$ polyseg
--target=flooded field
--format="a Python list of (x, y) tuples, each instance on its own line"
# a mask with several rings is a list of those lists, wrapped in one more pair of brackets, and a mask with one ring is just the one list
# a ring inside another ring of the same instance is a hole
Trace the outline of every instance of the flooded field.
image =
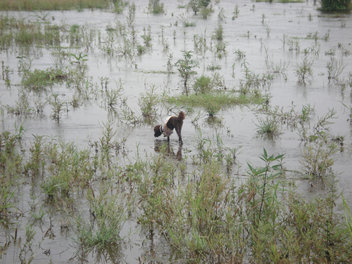
[[(352, 219), (349, 209), (352, 205), (352, 59), (352, 14), (327, 14), (319, 11), (320, 1), (306, 1), (295, 3), (273, 3), (236, 0), (213, 1), (205, 8), (197, 10), (191, 8), (186, 1), (155, 1), (139, 0), (110, 8), (61, 11), (0, 11), (0, 57), (1, 65), (0, 100), (0, 263), (314, 263), (351, 261)], [(182, 110), (186, 115), (182, 129), (183, 145), (179, 142), (175, 131), (168, 142), (164, 137), (154, 138), (153, 128), (171, 115), (177, 115)]]

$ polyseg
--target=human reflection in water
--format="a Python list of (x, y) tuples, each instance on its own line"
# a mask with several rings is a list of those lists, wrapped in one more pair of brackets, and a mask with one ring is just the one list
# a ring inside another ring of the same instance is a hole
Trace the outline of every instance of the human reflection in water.
[(178, 144), (178, 149), (176, 153), (176, 155), (171, 144), (170, 143), (170, 142), (163, 140), (155, 140), (154, 143), (154, 148), (155, 152), (162, 153), (163, 153), (180, 161), (181, 159), (182, 161), (182, 144)]

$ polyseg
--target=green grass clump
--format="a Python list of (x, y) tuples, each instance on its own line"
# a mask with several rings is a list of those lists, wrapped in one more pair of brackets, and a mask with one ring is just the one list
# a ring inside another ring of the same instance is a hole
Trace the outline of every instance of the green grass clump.
[(189, 92), (188, 89), (188, 83), (192, 75), (196, 74), (196, 72), (194, 69), (198, 66), (197, 62), (193, 59), (193, 56), (191, 51), (183, 51), (183, 58), (178, 60), (175, 64), (176, 65), (180, 75), (183, 80), (184, 90), (187, 96)]
[(303, 150), (301, 163), (303, 167), (304, 172), (312, 181), (320, 180), (324, 183), (330, 180), (332, 176), (332, 167), (334, 164), (334, 156), (338, 151), (338, 146), (335, 140), (330, 136), (329, 127), (335, 117), (335, 110), (329, 110), (325, 115), (319, 118), (313, 126), (309, 127), (309, 125), (303, 123), (299, 131), (302, 141), (305, 142)]
[(235, 94), (223, 92), (219, 92), (215, 93), (192, 94), (188, 96), (184, 95), (174, 96), (176, 97), (170, 97), (166, 98), (167, 103), (175, 104), (179, 106), (198, 107), (205, 108), (211, 117), (212, 116), (222, 109), (236, 105), (253, 104), (259, 104), (264, 101), (264, 97), (260, 94), (254, 95), (250, 94), (244, 95), (246, 94), (241, 94), (237, 97)]
[(26, 10), (30, 11), (35, 10), (68, 10), (72, 9), (95, 8), (105, 8), (109, 7), (111, 0), (4, 0), (0, 2), (0, 10)]
[(159, 0), (149, 0), (148, 7), (149, 12), (155, 14), (163, 14), (164, 12), (164, 4), (159, 2), (161, 1)]
[(40, 30), (40, 27), (32, 25), (25, 25), (18, 30), (14, 35), (14, 39), (17, 45), (30, 45), (36, 42), (39, 42), (43, 37), (43, 36)]
[[(19, 46), (28, 48), (33, 45), (44, 46), (48, 46), (55, 47), (59, 46), (62, 39), (60, 38), (67, 34), (73, 35), (69, 32), (62, 26), (48, 24), (36, 23), (29, 22), (22, 19), (10, 18), (6, 16), (0, 16), (0, 47), (4, 48), (8, 48), (12, 44), (13, 45), (12, 41)], [(41, 18), (44, 20), (47, 18)]]
[(75, 189), (72, 187), (87, 187), (95, 172), (90, 157), (89, 151), (85, 150), (79, 150), (72, 144), (48, 144), (46, 152), (48, 160), (47, 176), (41, 186), (42, 190), (50, 200), (59, 201), (60, 199), (69, 197), (69, 195), (73, 193)]
[[(292, 172), (286, 169), (283, 154), (269, 154), (266, 150), (244, 170), (241, 180), (228, 173), (236, 167), (236, 149), (231, 149), (223, 143), (218, 133), (215, 143), (212, 138), (201, 138), (192, 152), (182, 157), (182, 146), (175, 155), (170, 144), (155, 145), (157, 154), (142, 156), (138, 153), (135, 161), (122, 164), (115, 141), (114, 123), (107, 123), (101, 139), (90, 144), (90, 148), (81, 150), (74, 143), (59, 143), (55, 140), (46, 142), (44, 137), (36, 136), (30, 145), (21, 143), (22, 130), (14, 134), (4, 132), (0, 134), (0, 224), (16, 223), (26, 227), (25, 239), (18, 254), (22, 263), (29, 263), (38, 247), (37, 240), (49, 235), (54, 237), (52, 220), (54, 216), (63, 222), (59, 229), (69, 228), (78, 252), (72, 257), (78, 260), (88, 259), (96, 263), (118, 263), (122, 261), (124, 246), (134, 239), (134, 234), (124, 232), (131, 222), (141, 236), (146, 235), (145, 241), (159, 255), (159, 240), (167, 249), (166, 256), (170, 263), (215, 263), (349, 263), (352, 258), (352, 220), (349, 206), (344, 200), (345, 218), (338, 208), (339, 196), (330, 163), (318, 163), (322, 173), (328, 172), (332, 180), (326, 182), (326, 192), (319, 192), (319, 197), (309, 199), (299, 196), (290, 176)], [(332, 111), (319, 120), (314, 127), (307, 126), (305, 143), (328, 142), (326, 126), (332, 116)], [(26, 182), (32, 186), (30, 209), (22, 212), (15, 207), (20, 204)], [(50, 228), (42, 229), (26, 222), (28, 216), (35, 221), (50, 221)], [(52, 199), (38, 210), (33, 202), (41, 203), (44, 196)], [(10, 235), (7, 241), (13, 242), (15, 236)], [(52, 213), (41, 208), (53, 208)], [(300, 119), (296, 111), (293, 115)], [(151, 255), (151, 261), (157, 259)]]
[(104, 259), (109, 260), (113, 263), (117, 263), (120, 256), (120, 252), (122, 239), (120, 236), (120, 232), (124, 217), (124, 210), (118, 202), (120, 198), (113, 195), (109, 195), (107, 190), (102, 189), (100, 194), (95, 197), (94, 193), (90, 192), (88, 195), (88, 199), (90, 203), (90, 210), (94, 220), (87, 223), (87, 220), (83, 220), (80, 216), (77, 220), (77, 237), (76, 242), (78, 243), (82, 256), (95, 252), (97, 257), (97, 261), (100, 262)]
[(291, 189), (287, 188), (283, 163), (284, 155), (270, 155), (265, 149), (260, 158), (264, 164), (248, 165), (248, 180), (241, 184), (224, 176), (224, 169), (221, 161), (212, 160), (201, 165), (181, 184), (174, 184), (169, 181), (171, 175), (169, 169), (163, 172), (163, 158), (157, 158), (145, 174), (150, 175), (156, 172), (158, 176), (142, 184), (151, 191), (145, 194), (141, 192), (141, 201), (145, 205), (142, 219), (148, 219), (148, 223), (152, 223), (159, 233), (164, 235), (172, 250), (172, 262), (186, 259), (193, 263), (271, 263), (330, 262), (334, 263), (347, 262), (352, 256), (349, 250), (352, 240), (343, 223), (334, 212), (336, 195), (332, 187), (327, 197), (306, 201)]
[[(140, 197), (139, 206), (143, 213), (138, 219), (139, 223), (144, 227), (147, 228), (152, 236), (157, 223), (161, 224), (164, 220), (160, 213), (165, 205), (164, 192), (171, 189), (174, 184), (174, 180), (176, 173), (176, 168), (174, 163), (167, 159), (165, 155), (160, 155), (150, 162), (144, 163), (142, 169), (138, 163), (128, 169), (135, 174), (134, 181), (138, 182), (138, 193)], [(166, 149), (162, 147), (161, 152), (166, 153)]]
[(210, 92), (212, 88), (211, 83), (211, 78), (203, 75), (202, 76), (198, 78), (194, 84), (193, 88), (194, 88), (195, 93), (197, 94), (201, 93), (202, 94)]
[[(169, 211), (170, 215), (166, 215), (165, 227), (169, 242), (177, 253), (183, 254), (194, 263), (215, 263), (215, 259), (219, 260), (226, 256), (228, 252), (234, 259), (241, 258), (234, 252), (232, 252), (236, 244), (235, 238), (238, 232), (230, 232), (225, 223), (233, 222), (226, 216), (231, 214), (226, 206), (226, 189), (227, 179), (221, 176), (219, 164), (210, 163), (205, 165), (201, 172), (201, 177), (195, 182), (189, 181), (183, 190), (179, 190), (177, 194), (171, 195), (168, 198), (170, 202), (165, 206), (165, 213)], [(233, 239), (234, 243), (229, 242)], [(240, 245), (238, 250), (241, 250)], [(231, 250), (224, 250), (226, 248)]]
[(350, 11), (352, 7), (351, 6), (351, 0), (321, 0), (321, 10), (325, 12), (343, 12)]
[(44, 175), (45, 161), (44, 145), (43, 141), (43, 136), (35, 136), (34, 134), (34, 141), (32, 145), (29, 150), (30, 150), (30, 156), (29, 160), (26, 164), (24, 169), (25, 173), (32, 176), (33, 177), (40, 176)]
[(223, 26), (220, 24), (219, 24), (214, 33), (214, 37), (213, 35), (214, 39), (216, 39), (218, 41), (222, 41), (223, 39)]
[(45, 70), (40, 70), (36, 69), (32, 72), (28, 71), (29, 72), (25, 72), (22, 82), (23, 86), (28, 88), (34, 91), (39, 91), (43, 90), (46, 86), (49, 86), (62, 81), (66, 79), (67, 78), (67, 74), (62, 71), (64, 70), (52, 68), (49, 68)]
[(147, 123), (152, 123), (154, 120), (156, 116), (156, 107), (158, 100), (159, 102), (158, 96), (155, 91), (155, 87), (151, 87), (151, 89), (141, 96), (138, 103), (143, 117)]
[(344, 197), (342, 197), (343, 201), (345, 215), (345, 219), (348, 231), (351, 237), (352, 237), (352, 216), (351, 211)]
[(23, 159), (21, 154), (19, 150), (20, 142), (21, 144), (19, 135), (13, 134), (7, 131), (5, 131), (0, 134), (0, 224), (4, 224), (8, 223), (11, 212), (9, 211), (17, 206), (14, 204), (15, 188), (23, 167), (22, 164)]
[(279, 122), (273, 117), (268, 117), (265, 119), (260, 119), (257, 125), (257, 133), (262, 136), (265, 136), (271, 139), (280, 134), (279, 127)]
[(125, 6), (129, 3), (122, 0), (115, 0), (113, 1), (114, 7), (114, 11), (119, 14), (121, 14), (123, 11), (125, 7)]
[[(36, 43), (40, 44), (45, 38), (44, 34), (41, 31), (41, 24), (29, 23), (25, 22), (24, 19), (11, 18), (7, 16), (0, 16), (0, 30), (1, 34), (0, 43), (5, 47), (5, 43), (10, 45), (13, 39), (17, 45), (24, 46), (28, 46)], [(7, 42), (10, 41), (10, 43)]]
[(207, 19), (207, 18), (213, 11), (211, 4), (210, 6), (211, 1), (209, 0), (190, 0), (188, 3), (188, 7), (190, 7), (193, 11), (195, 16), (196, 15), (197, 15), (199, 11), (203, 19)]

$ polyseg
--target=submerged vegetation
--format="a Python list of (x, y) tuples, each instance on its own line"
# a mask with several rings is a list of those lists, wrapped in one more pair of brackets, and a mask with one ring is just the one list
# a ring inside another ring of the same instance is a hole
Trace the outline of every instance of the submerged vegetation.
[[(45, 0), (5, 1), (0, 2), (0, 10), (26, 10), (35, 12), (1, 12), (0, 20), (0, 260), (5, 263), (68, 262), (93, 263), (349, 263), (352, 259), (352, 225), (348, 161), (351, 153), (352, 91), (350, 24), (344, 15), (326, 15), (319, 17), (327, 27), (315, 32), (302, 27), (293, 36), (288, 25), (315, 23), (316, 6), (310, 1), (270, 1), (249, 4), (204, 0), (169, 1), (149, 0), (142, 3), (120, 0), (49, 1)], [(169, 141), (153, 138), (153, 127), (165, 117), (178, 114), (182, 110), (186, 115), (182, 129), (184, 144), (176, 144), (175, 133)], [(70, 9), (81, 11), (59, 12), (42, 11)], [(340, 7), (349, 1), (333, 1)], [(272, 9), (275, 4), (275, 12), (257, 13)], [(101, 8), (105, 10), (81, 10), (85, 8)], [(338, 26), (344, 34), (333, 32)]]

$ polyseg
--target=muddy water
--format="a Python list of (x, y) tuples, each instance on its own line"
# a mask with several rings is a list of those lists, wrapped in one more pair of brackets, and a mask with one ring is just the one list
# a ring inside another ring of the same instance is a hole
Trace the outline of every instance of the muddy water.
[[(109, 87), (115, 87), (121, 82), (130, 107), (139, 114), (138, 98), (149, 88), (154, 85), (159, 93), (178, 94), (182, 92), (182, 83), (175, 67), (172, 75), (166, 74), (168, 55), (172, 53), (174, 62), (181, 58), (183, 50), (194, 50), (193, 35), (206, 36), (209, 45), (219, 22), (218, 13), (222, 11), (225, 16), (222, 22), (227, 55), (220, 59), (210, 52), (196, 56), (199, 63), (198, 74), (213, 74), (206, 69), (210, 65), (220, 65), (219, 74), (224, 78), (226, 87), (237, 90), (243, 75), (240, 62), (236, 60), (235, 50), (245, 52), (249, 70), (258, 74), (267, 72), (266, 57), (273, 63), (286, 65), (287, 80), (281, 76), (275, 78), (269, 90), (271, 105), (289, 109), (292, 103), (300, 110), (303, 105), (309, 104), (315, 108), (315, 118), (322, 116), (330, 109), (336, 110), (336, 118), (330, 127), (333, 135), (344, 137), (344, 151), (336, 154), (334, 167), (340, 189), (348, 200), (352, 201), (351, 127), (349, 120), (349, 110), (344, 105), (351, 107), (351, 88), (347, 85), (345, 91), (338, 86), (329, 84), (326, 66), (330, 58), (325, 53), (333, 49), (337, 52), (335, 58), (343, 60), (345, 67), (339, 79), (347, 81), (352, 70), (351, 60), (352, 44), (352, 18), (350, 14), (336, 15), (321, 14), (311, 0), (305, 3), (285, 4), (254, 3), (250, 1), (222, 1), (214, 6), (214, 12), (206, 21), (177, 6), (184, 3), (177, 1), (168, 1), (165, 5), (166, 14), (156, 16), (147, 13), (148, 1), (137, 1), (135, 28), (138, 36), (142, 35), (144, 28), (150, 27), (152, 39), (152, 50), (142, 56), (127, 60), (123, 58), (106, 56), (94, 45), (88, 50), (87, 74), (98, 86), (102, 77), (109, 79)], [(275, 140), (263, 139), (256, 134), (258, 120), (253, 106), (242, 106), (223, 110), (216, 115), (222, 120), (220, 125), (208, 125), (206, 113), (202, 111), (199, 123), (203, 137), (214, 139), (219, 134), (225, 146), (238, 149), (238, 163), (242, 165), (239, 173), (244, 174), (247, 162), (256, 162), (264, 147), (273, 153), (285, 153), (285, 166), (290, 170), (301, 170), (300, 164), (302, 144), (296, 131), (282, 127), (280, 135)], [(50, 118), (49, 107), (43, 117), (23, 119), (4, 114), (1, 118), (0, 130), (16, 130), (21, 124), (25, 130), (25, 139), (32, 140), (32, 135), (43, 135), (73, 142), (82, 147), (101, 137), (104, 123), (108, 120), (109, 113), (97, 102), (93, 102), (63, 114), (59, 124)], [(108, 11), (85, 11), (45, 12), (51, 23), (69, 25), (78, 24), (106, 36), (106, 27), (126, 22), (127, 8), (123, 15), (118, 15)], [(134, 158), (137, 147), (140, 152), (153, 153), (158, 142), (153, 137), (152, 126), (143, 124), (133, 127), (116, 123), (116, 129), (119, 137), (125, 137), (129, 157)], [(16, 102), (21, 78), (17, 73), (18, 62), (17, 52), (4, 52), (0, 52), (1, 60), (13, 70), (10, 76), (12, 87), (7, 89), (3, 80), (0, 83), (0, 101), (2, 105), (12, 105)], [(74, 253), (70, 244), (73, 239), (56, 229), (56, 240), (44, 239), (41, 243), (42, 253), (47, 247), (52, 249), (51, 256), (53, 263), (66, 263)], [(127, 222), (122, 235), (129, 236), (130, 242), (123, 251), (124, 261), (128, 263), (138, 263), (138, 257), (145, 255), (145, 243), (135, 230), (136, 223)], [(312, 81), (305, 86), (298, 84), (296, 73), (297, 66), (303, 61), (305, 48), (312, 48), (319, 51), (318, 55), (309, 54), (314, 59)], [(182, 150), (185, 153), (195, 153), (199, 132), (192, 122), (196, 114), (189, 114), (186, 119), (182, 131), (184, 142)], [(53, 65), (54, 59), (50, 51), (41, 48), (37, 54), (32, 56), (32, 69), (44, 69)], [(15, 263), (19, 248), (10, 247), (1, 259), (2, 263)], [(5, 14), (34, 21), (38, 18), (38, 13), (30, 12), (2, 12)], [(22, 211), (28, 211), (29, 187), (27, 186), (21, 199)], [(178, 149), (177, 136), (173, 134), (170, 144), (175, 153)], [(70, 91), (58, 85), (55, 89), (64, 96), (70, 97)], [(44, 254), (38, 254), (35, 259), (35, 263), (48, 263)], [(159, 108), (159, 122), (170, 113), (164, 108)], [(290, 41), (298, 41), (300, 52), (290, 49)], [(194, 22), (196, 27), (183, 27), (182, 20)], [(232, 21), (233, 11), (237, 3), (239, 11), (238, 17)], [(308, 186), (297, 179), (297, 184), (302, 186), (302, 192), (308, 192)], [(170, 50), (163, 52), (162, 34)], [(340, 55), (339, 45), (348, 51), (344, 56)], [(307, 37), (317, 32), (319, 39), (315, 40)], [(329, 38), (323, 39), (327, 33)], [(2, 229), (1, 234), (7, 233)]]

